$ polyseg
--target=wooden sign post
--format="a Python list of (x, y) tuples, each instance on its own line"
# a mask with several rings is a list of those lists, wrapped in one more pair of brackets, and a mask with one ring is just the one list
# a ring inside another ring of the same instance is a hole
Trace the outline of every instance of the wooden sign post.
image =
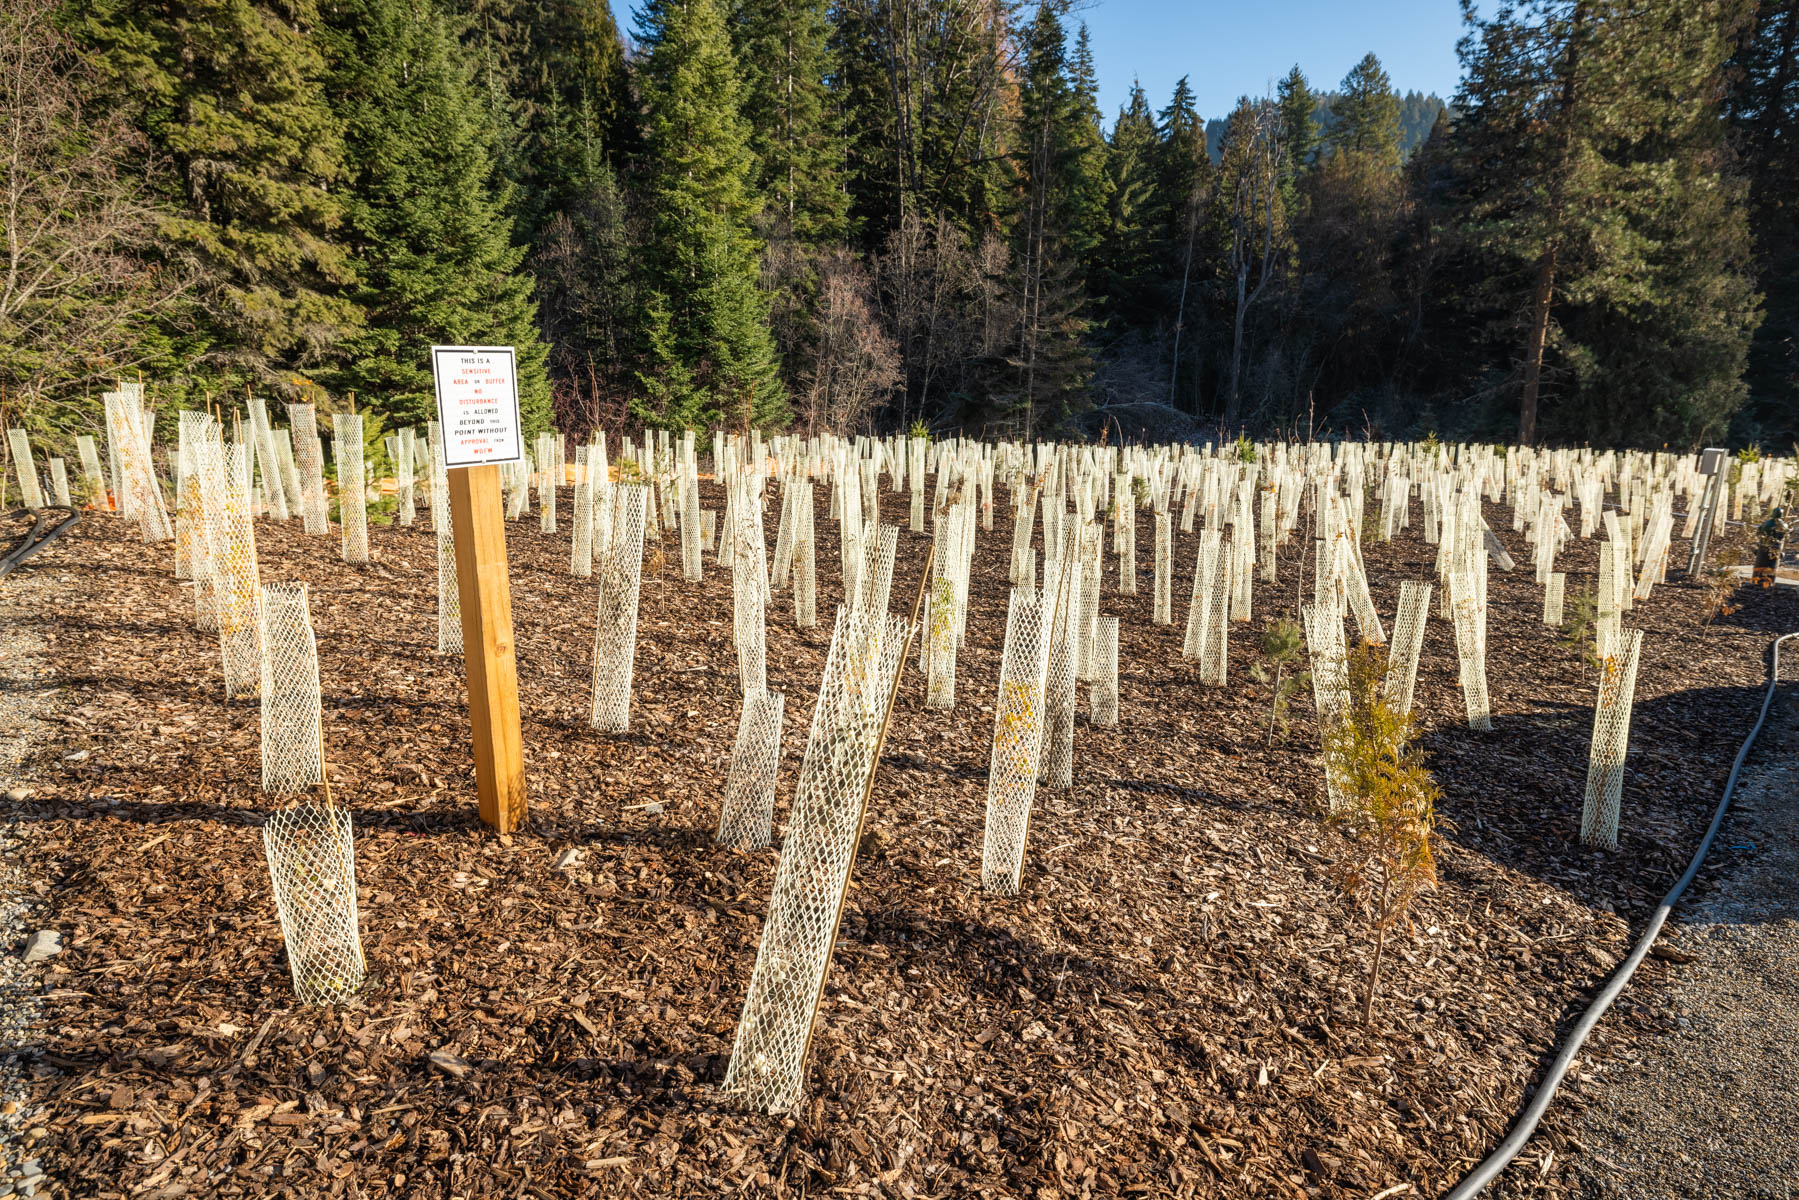
[(514, 352), (510, 347), (432, 347), (432, 358), (448, 481), (470, 715), (470, 733), (476, 768), (480, 818), (501, 833), (511, 832), (526, 816), (526, 798), (499, 464), (518, 461), (522, 453)]

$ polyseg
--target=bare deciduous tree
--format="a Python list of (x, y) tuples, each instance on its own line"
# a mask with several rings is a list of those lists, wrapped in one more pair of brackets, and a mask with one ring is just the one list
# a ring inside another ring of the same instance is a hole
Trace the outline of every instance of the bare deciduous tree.
[(1229, 266), (1235, 289), (1231, 374), (1224, 412), (1224, 425), (1234, 427), (1241, 413), (1241, 381), (1247, 311), (1261, 298), (1275, 274), (1280, 236), (1280, 185), (1284, 141), (1279, 135), (1280, 110), (1273, 102), (1243, 100), (1227, 125), (1221, 171), (1230, 190), (1230, 237)]
[(903, 381), (897, 344), (875, 316), (873, 279), (867, 269), (846, 249), (827, 253), (819, 263), (820, 290), (817, 304), (816, 356), (803, 399), (807, 435), (812, 436), (827, 432), (842, 435), (853, 434), (868, 411), (889, 395)]
[(57, 30), (54, 0), (11, 0), (0, 7), (0, 221), (4, 226), (4, 277), (0, 279), (0, 377), (28, 426), (59, 443), (94, 425), (93, 411), (82, 399), (93, 383), (144, 366), (147, 349), (160, 343), (143, 337), (147, 324), (176, 316), (193, 289), (194, 275), (158, 252), (158, 228), (164, 213), (151, 198), (147, 149), (124, 121), (87, 112), (82, 103), (87, 71), (78, 53)]

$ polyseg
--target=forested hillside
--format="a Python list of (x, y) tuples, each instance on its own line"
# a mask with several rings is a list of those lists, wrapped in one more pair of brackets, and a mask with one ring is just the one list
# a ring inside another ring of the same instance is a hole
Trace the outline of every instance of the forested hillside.
[(9, 268), (0, 298), (0, 379), (7, 409), (48, 436), (90, 425), (101, 383), (140, 372), (167, 407), (244, 394), (305, 395), (418, 421), (432, 406), (424, 350), (433, 341), (519, 345), (529, 423), (568, 430), (727, 423), (847, 432), (908, 426), (1035, 435), (1238, 430), (1415, 432), (1653, 446), (1799, 437), (1796, 0), (1528, 0), (1467, 27), (1457, 96), (1402, 92), (1372, 51), (1339, 82), (1290, 71), (1271, 95), (1243, 97), (1229, 114), (1198, 112), (1189, 81), (1102, 114), (1083, 8), (989, 0), (646, 0), (627, 38), (604, 0), (3, 0)]

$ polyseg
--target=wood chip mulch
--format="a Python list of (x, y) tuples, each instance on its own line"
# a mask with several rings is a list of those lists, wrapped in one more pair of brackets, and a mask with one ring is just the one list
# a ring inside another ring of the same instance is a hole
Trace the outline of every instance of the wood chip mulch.
[[(568, 575), (568, 533), (540, 534), (535, 514), (508, 527), (532, 818), (517, 835), (497, 839), (476, 822), (461, 663), (435, 654), (435, 539), (422, 527), (372, 529), (373, 565), (344, 565), (335, 541), (259, 522), (261, 578), (310, 583), (334, 793), (355, 811), (363, 941), (373, 980), (358, 1004), (334, 1009), (295, 1006), (261, 849), (258, 706), (223, 702), (217, 639), (193, 631), (190, 593), (172, 579), (170, 546), (145, 547), (124, 522), (97, 516), (36, 562), (0, 603), (52, 640), (44, 686), (61, 733), (29, 763), (37, 792), (8, 810), (67, 947), (44, 976), (49, 1027), (30, 1087), (46, 1110), (45, 1170), (91, 1197), (983, 1196), (1353, 1197), (1440, 1194), (1502, 1136), (1563, 1028), (1613, 966), (1697, 841), (1759, 694), (1770, 630), (1795, 627), (1792, 596), (1760, 594), (1719, 625), (1703, 626), (1700, 588), (1671, 582), (1625, 619), (1645, 631), (1619, 852), (1584, 850), (1576, 839), (1596, 678), (1540, 619), (1541, 595), (1507, 508), (1488, 512), (1521, 568), (1492, 574), (1488, 664), (1495, 732), (1465, 728), (1451, 625), (1432, 610), (1417, 696), (1452, 828), (1440, 854), (1442, 880), (1398, 935), (1373, 1028), (1359, 1022), (1369, 929), (1332, 883), (1340, 843), (1317, 820), (1316, 730), (1303, 695), (1288, 739), (1265, 746), (1268, 689), (1249, 680), (1256, 630), (1296, 602), (1302, 547), (1284, 551), (1276, 584), (1257, 584), (1254, 625), (1233, 627), (1229, 688), (1203, 688), (1178, 651), (1198, 537), (1177, 535), (1175, 626), (1152, 626), (1148, 520), (1137, 596), (1119, 596), (1111, 551), (1102, 611), (1121, 615), (1120, 725), (1077, 729), (1074, 791), (1039, 791), (1021, 895), (996, 899), (979, 889), (980, 836), (1006, 594), (1009, 518), (981, 537), (953, 712), (924, 711), (921, 676), (908, 665), (819, 1021), (802, 1111), (783, 1119), (738, 1113), (719, 1094), (771, 887), (776, 852), (724, 852), (710, 843), (738, 711), (729, 576), (708, 558), (703, 585), (681, 583), (677, 544), (644, 583), (631, 734), (599, 737), (588, 728), (594, 584)], [(777, 593), (769, 625), (769, 686), (788, 694), (777, 824), (793, 791), (841, 584), (820, 496), (819, 629), (795, 631), (789, 591)], [(1413, 528), (1366, 551), (1377, 606), (1390, 622), (1401, 579), (1430, 577), (1434, 555)], [(1571, 1184), (1538, 1166), (1551, 1132), (1495, 1194), (1558, 1195)], [(894, 606), (909, 605), (926, 541), (903, 532)], [(1597, 541), (1563, 554), (1570, 597), (1596, 577)], [(882, 493), (883, 513), (903, 520), (903, 497)]]

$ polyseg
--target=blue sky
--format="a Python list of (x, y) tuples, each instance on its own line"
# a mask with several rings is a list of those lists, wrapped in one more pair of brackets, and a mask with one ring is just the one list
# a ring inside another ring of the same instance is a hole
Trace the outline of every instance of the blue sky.
[[(1462, 31), (1457, 0), (1077, 0), (1069, 30), (1083, 20), (1089, 27), (1099, 76), (1101, 110), (1109, 126), (1135, 78), (1142, 82), (1153, 108), (1162, 108), (1180, 76), (1188, 75), (1203, 116), (1226, 116), (1241, 94), (1263, 94), (1297, 62), (1316, 90), (1332, 90), (1361, 56), (1371, 50), (1382, 60), (1398, 91), (1433, 92), (1448, 100), (1460, 75), (1454, 47)], [(610, 0), (620, 25), (628, 37), (636, 26), (631, 12), (642, 0)]]
[(1232, 0), (1223, 4), (1195, 0), (1092, 0), (1069, 18), (1088, 24), (1099, 78), (1101, 111), (1109, 125), (1127, 95), (1134, 75), (1141, 81), (1153, 108), (1162, 108), (1180, 76), (1188, 76), (1202, 114), (1208, 117), (1226, 116), (1240, 95), (1264, 93), (1297, 62), (1315, 90), (1331, 90), (1363, 55), (1371, 50), (1383, 61), (1397, 91), (1434, 92), (1448, 100), (1460, 75), (1454, 47), (1462, 31), (1458, 0)]

